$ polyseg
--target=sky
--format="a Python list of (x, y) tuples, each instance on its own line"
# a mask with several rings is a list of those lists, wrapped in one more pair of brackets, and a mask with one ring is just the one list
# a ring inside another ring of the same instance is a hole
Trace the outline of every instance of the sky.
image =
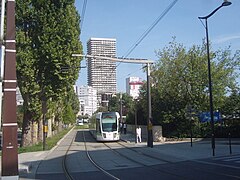
[[(127, 52), (131, 49), (146, 30), (150, 28), (159, 16), (160, 17), (167, 8), (175, 0), (88, 0), (82, 24), (80, 39), (83, 45), (83, 50), (86, 55), (87, 49), (86, 43), (91, 37), (104, 38), (116, 38), (117, 57), (126, 56)], [(203, 25), (206, 21), (201, 22), (198, 18), (200, 16), (205, 16), (209, 14), (215, 9), (222, 4), (223, 0), (179, 0), (171, 9), (157, 24), (142, 41), (132, 52), (128, 57), (131, 58), (139, 58), (157, 61), (156, 51), (161, 50), (176, 37), (176, 42), (183, 44), (187, 48), (193, 45), (201, 45), (203, 40), (206, 36), (206, 32)], [(233, 53), (240, 48), (240, 0), (231, 0), (232, 5), (220, 9), (212, 16), (208, 20), (209, 39), (214, 50), (227, 48), (230, 44)], [(146, 74), (142, 69), (142, 65), (121, 63), (119, 66), (117, 62), (117, 92), (126, 92), (126, 78), (133, 76), (141, 77), (144, 80), (146, 80)], [(82, 67), (76, 85), (87, 85), (87, 69)], [(76, 0), (75, 4), (80, 16), (82, 13), (84, 0)], [(85, 66), (87, 61), (83, 60), (80, 66)]]

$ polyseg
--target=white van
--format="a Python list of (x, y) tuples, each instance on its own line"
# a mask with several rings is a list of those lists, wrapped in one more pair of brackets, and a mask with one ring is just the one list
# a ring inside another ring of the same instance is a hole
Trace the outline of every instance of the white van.
[(83, 119), (78, 119), (77, 124), (78, 125), (83, 125)]

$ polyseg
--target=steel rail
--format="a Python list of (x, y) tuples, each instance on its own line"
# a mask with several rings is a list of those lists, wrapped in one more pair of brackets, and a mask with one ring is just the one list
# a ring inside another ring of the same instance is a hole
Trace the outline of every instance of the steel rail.
[(85, 148), (87, 156), (91, 163), (102, 172), (113, 179), (117, 180), (121, 180), (120, 179), (113, 175), (108, 172), (95, 162), (91, 157), (87, 148), (85, 135), (84, 132), (85, 131), (82, 131), (83, 135)]
[(70, 149), (70, 147), (71, 147), (76, 136), (76, 131), (75, 134), (72, 139), (70, 145), (69, 145), (67, 150), (62, 161), (62, 166), (64, 173), (64, 174), (68, 180), (74, 180), (73, 175), (72, 177), (67, 167), (66, 161), (67, 155)]

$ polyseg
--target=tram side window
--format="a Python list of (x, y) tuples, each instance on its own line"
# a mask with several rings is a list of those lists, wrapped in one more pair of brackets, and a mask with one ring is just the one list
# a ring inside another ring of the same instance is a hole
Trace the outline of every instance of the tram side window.
[(96, 123), (96, 132), (101, 132), (101, 130), (99, 120), (97, 120)]
[(100, 123), (98, 124), (99, 132), (101, 132), (101, 130)]
[(112, 126), (112, 130), (115, 131), (117, 130), (117, 123), (113, 123)]

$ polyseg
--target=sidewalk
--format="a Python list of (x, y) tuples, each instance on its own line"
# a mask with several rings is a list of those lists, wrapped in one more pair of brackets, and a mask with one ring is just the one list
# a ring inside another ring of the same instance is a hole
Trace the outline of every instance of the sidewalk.
[[(72, 128), (63, 138), (59, 140), (55, 147), (54, 147), (50, 150), (46, 151), (42, 151), (32, 152), (22, 153), (18, 154), (18, 163), (19, 175), (19, 179), (23, 180), (26, 179), (34, 179), (37, 169), (42, 160), (44, 160), (50, 152), (54, 150), (58, 145), (61, 141), (63, 141), (66, 136), (74, 129)], [(0, 176), (1, 174), (1, 169), (2, 171), (1, 164), (2, 164), (1, 162), (2, 158), (0, 156)]]
[(134, 144), (135, 147), (141, 147), (144, 149), (142, 150), (147, 149), (153, 152), (157, 153), (162, 156), (163, 155), (171, 159), (174, 158), (181, 160), (191, 160), (207, 158), (215, 158), (221, 156), (225, 156), (240, 155), (240, 139), (238, 138), (232, 138), (231, 145), (232, 154), (230, 154), (230, 149), (229, 142), (227, 138), (216, 138), (215, 141), (215, 156), (213, 156), (213, 152), (211, 144), (211, 139), (205, 139), (199, 138), (193, 139), (192, 147), (191, 144), (191, 140), (192, 139), (188, 138), (181, 140), (171, 140), (163, 142), (153, 142), (153, 148), (147, 147), (147, 139), (143, 139), (141, 143), (135, 143), (135, 134), (121, 134), (121, 140), (131, 144)]
[[(46, 157), (49, 151), (40, 151), (36, 152), (31, 152), (18, 154), (18, 160), (19, 176), (24, 177), (28, 177), (28, 179), (30, 178), (34, 179), (34, 175), (36, 171), (38, 166), (42, 160)], [(2, 170), (1, 166), (1, 162), (2, 158), (0, 160), (0, 175)]]
[(135, 134), (127, 133), (126, 134), (122, 133), (120, 137), (122, 138), (119, 138), (123, 141), (130, 143), (131, 142), (135, 142)]

